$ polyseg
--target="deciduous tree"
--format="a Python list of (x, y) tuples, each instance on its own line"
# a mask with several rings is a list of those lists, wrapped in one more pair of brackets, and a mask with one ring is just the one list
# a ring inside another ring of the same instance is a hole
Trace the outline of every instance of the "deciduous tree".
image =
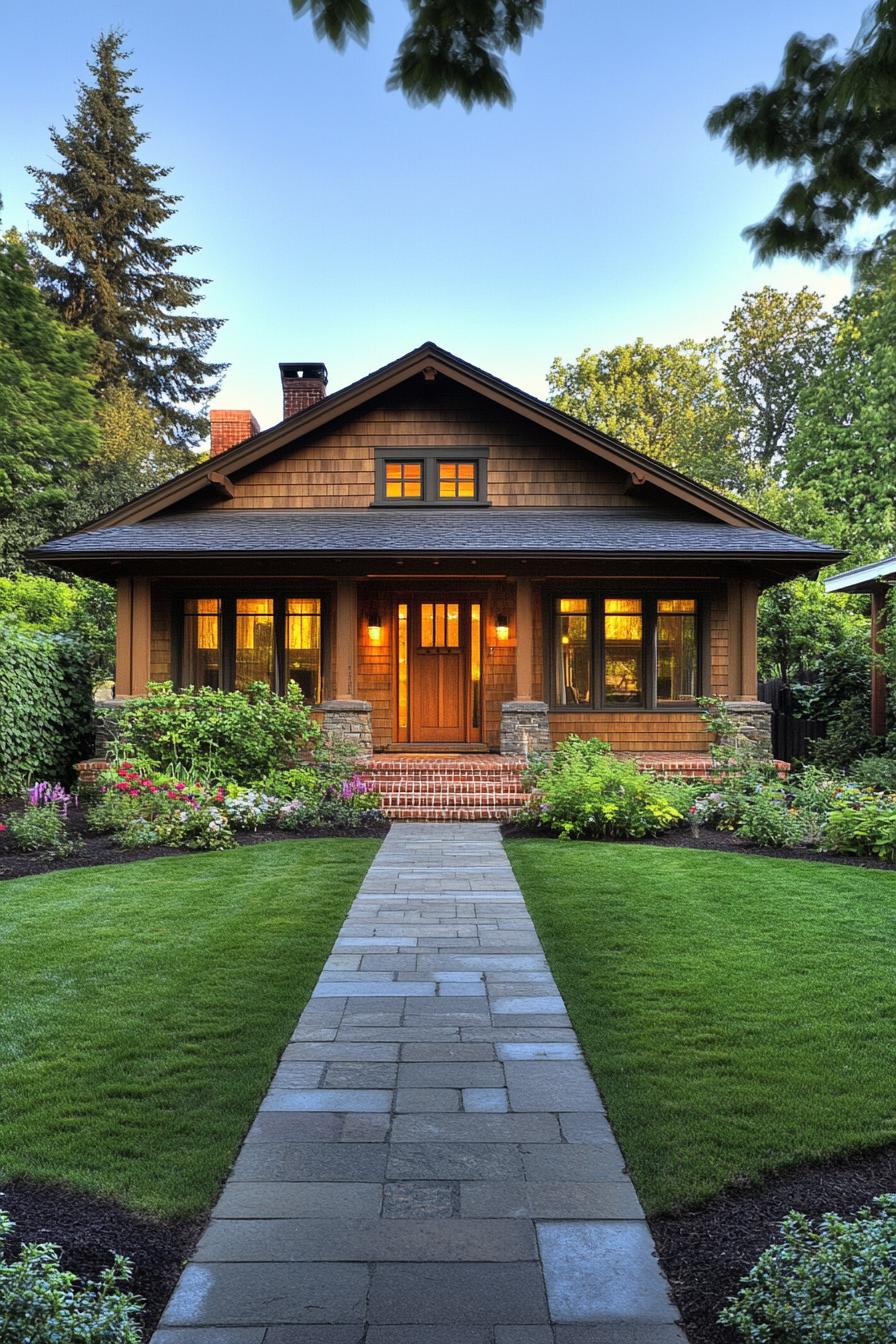
[[(502, 58), (507, 51), (519, 51), (525, 38), (541, 25), (545, 0), (407, 0), (411, 20), (394, 60), (386, 88), (400, 90), (413, 105), (439, 103), (448, 94), (468, 109), (475, 105), (510, 105), (514, 99)], [(316, 34), (342, 50), (350, 40), (366, 43), (374, 14), (367, 0), (290, 0), (296, 17), (310, 12)]]
[[(831, 34), (814, 40), (799, 32), (788, 41), (776, 84), (758, 84), (713, 110), (706, 124), (711, 135), (721, 136), (740, 161), (788, 170), (792, 178), (767, 219), (744, 230), (761, 261), (785, 255), (832, 263), (881, 255), (893, 233), (892, 216), (896, 198), (896, 0), (875, 0), (865, 15), (857, 37), (843, 55), (834, 51), (836, 40)], [(855, 239), (855, 228), (868, 218), (884, 226), (875, 240)]]

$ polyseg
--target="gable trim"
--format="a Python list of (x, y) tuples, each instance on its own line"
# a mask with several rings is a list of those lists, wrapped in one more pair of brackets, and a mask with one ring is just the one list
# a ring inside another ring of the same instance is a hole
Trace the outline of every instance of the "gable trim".
[[(652, 484), (665, 493), (717, 519), (733, 525), (781, 532), (785, 530), (720, 494), (520, 390), (429, 342), (404, 356), (213, 459), (215, 471), (230, 478), (275, 452), (290, 446), (422, 372), (431, 382), (431, 371), (444, 376), (628, 473), (634, 485)], [(89, 531), (144, 520), (192, 496), (209, 485), (209, 462), (203, 462), (177, 477), (97, 519), (80, 530)]]

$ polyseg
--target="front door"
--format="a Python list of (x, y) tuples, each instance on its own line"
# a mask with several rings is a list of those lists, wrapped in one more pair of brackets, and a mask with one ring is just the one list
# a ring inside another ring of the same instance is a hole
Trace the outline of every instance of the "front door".
[(466, 743), (480, 739), (479, 685), (481, 666), (480, 605), (465, 599), (442, 595), (435, 597), (414, 598), (407, 606), (409, 741), (420, 743)]

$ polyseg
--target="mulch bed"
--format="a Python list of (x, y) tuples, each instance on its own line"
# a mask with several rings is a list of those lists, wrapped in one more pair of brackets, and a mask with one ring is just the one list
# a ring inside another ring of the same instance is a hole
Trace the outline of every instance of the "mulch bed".
[[(808, 846), (785, 848), (762, 847), (750, 845), (733, 834), (702, 828), (696, 836), (688, 829), (673, 830), (656, 836), (634, 840), (617, 838), (613, 843), (624, 844), (628, 843), (669, 848), (704, 850), (797, 860), (815, 861), (891, 871), (896, 870), (896, 864), (872, 857), (833, 854)], [(502, 826), (502, 835), (508, 839), (558, 839), (548, 831), (535, 827), (507, 823)], [(574, 843), (607, 843), (601, 839), (585, 838)]]
[(779, 1223), (792, 1208), (816, 1219), (829, 1210), (848, 1217), (882, 1193), (896, 1193), (896, 1144), (820, 1164), (803, 1164), (769, 1177), (762, 1185), (724, 1191), (696, 1210), (649, 1219), (662, 1264), (672, 1287), (691, 1344), (738, 1344), (738, 1334), (717, 1324), (718, 1313), (765, 1248), (776, 1239)]
[[(0, 880), (40, 874), (60, 870), (110, 864), (119, 864), (167, 856), (183, 856), (195, 851), (158, 846), (129, 850), (120, 849), (111, 836), (91, 834), (87, 829), (84, 811), (79, 807), (70, 809), (68, 834), (82, 842), (82, 846), (74, 855), (61, 859), (51, 859), (36, 853), (22, 853), (14, 850), (0, 838)], [(274, 841), (312, 838), (381, 837), (388, 833), (389, 821), (382, 821), (358, 830), (327, 828), (310, 828), (300, 831), (267, 830), (255, 832), (237, 832), (234, 837), (239, 845), (250, 845)], [(22, 806), (20, 799), (0, 798), (0, 817)]]
[(139, 1320), (148, 1341), (204, 1224), (204, 1220), (163, 1222), (127, 1210), (111, 1200), (88, 1196), (60, 1186), (40, 1185), (24, 1180), (13, 1180), (0, 1188), (0, 1204), (17, 1226), (13, 1237), (6, 1247), (6, 1257), (17, 1254), (22, 1242), (52, 1242), (62, 1247), (62, 1266), (83, 1278), (95, 1279), (110, 1264), (116, 1252), (131, 1259), (135, 1271), (129, 1288), (146, 1303)]

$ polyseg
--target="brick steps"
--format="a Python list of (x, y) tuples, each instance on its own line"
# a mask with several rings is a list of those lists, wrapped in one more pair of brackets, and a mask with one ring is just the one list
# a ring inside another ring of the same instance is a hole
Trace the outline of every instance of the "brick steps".
[(524, 762), (502, 757), (472, 756), (417, 756), (410, 754), (376, 757), (365, 768), (364, 779), (380, 793), (384, 813), (389, 819), (407, 821), (500, 821), (510, 819), (529, 797), (519, 782)]

